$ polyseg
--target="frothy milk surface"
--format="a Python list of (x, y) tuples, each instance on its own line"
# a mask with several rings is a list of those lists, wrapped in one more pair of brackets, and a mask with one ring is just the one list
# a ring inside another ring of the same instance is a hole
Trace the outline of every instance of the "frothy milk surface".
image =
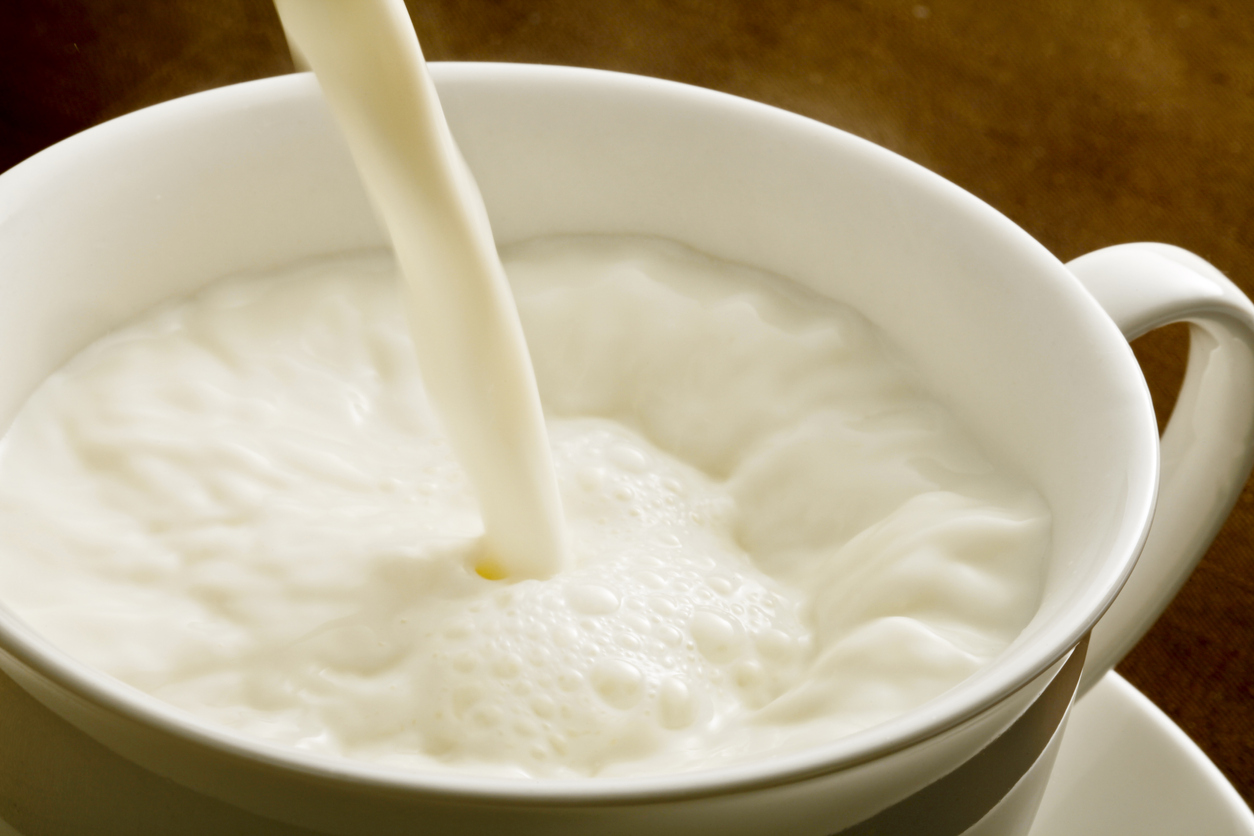
[(474, 571), (482, 525), (475, 497), (427, 401), (402, 308), (394, 264), (387, 254), (350, 255), (217, 283), (105, 337), (48, 380), (21, 412), (0, 448), (0, 584), (6, 604), (73, 656), (193, 713), (266, 739), (320, 752), (416, 768), (559, 777), (651, 773), (718, 766), (811, 745), (887, 720), (951, 688), (1005, 649), (1036, 611), (1049, 532), (1049, 512), (1032, 488), (991, 464), (942, 406), (926, 398), (860, 315), (770, 276), (653, 239), (580, 237), (531, 241), (503, 251), (539, 380), (573, 564), (547, 580), (488, 580)]

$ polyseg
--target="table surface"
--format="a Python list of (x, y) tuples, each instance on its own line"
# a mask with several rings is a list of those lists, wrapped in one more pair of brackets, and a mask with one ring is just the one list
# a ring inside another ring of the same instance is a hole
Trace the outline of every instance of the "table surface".
[[(1100, 246), (1139, 240), (1165, 241), (1201, 254), (1254, 296), (1254, 19), (1242, 0), (1190, 3), (1167, 0), (1062, 0), (1022, 4), (951, 0), (597, 0), (422, 0), (409, 6), (429, 60), (519, 61), (598, 67), (672, 79), (733, 93), (801, 113), (877, 142), (951, 179), (1003, 212), (1065, 261)], [(269, 0), (45, 0), (0, 4), (0, 171), (78, 130), (135, 109), (201, 89), (292, 71), (292, 63)], [(1232, 516), (1177, 600), (1118, 669), (1194, 738), (1249, 802), (1254, 802), (1254, 587), (1248, 565), (1254, 538), (1254, 488), (1247, 485)], [(1135, 343), (1161, 417), (1169, 414), (1187, 350), (1187, 331), (1174, 325)]]

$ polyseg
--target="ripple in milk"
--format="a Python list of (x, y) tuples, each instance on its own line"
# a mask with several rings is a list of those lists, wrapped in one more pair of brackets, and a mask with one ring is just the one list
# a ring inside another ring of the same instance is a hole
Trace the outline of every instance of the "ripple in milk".
[(388, 255), (352, 255), (221, 282), (103, 338), (47, 381), (21, 412), (0, 450), (0, 586), (10, 607), (72, 655), (185, 710), (256, 736), (314, 751), (416, 768), (559, 777), (637, 774), (718, 766), (803, 747), (880, 723), (939, 695), (991, 660), (1015, 638), (1037, 608), (1050, 515), (1034, 490), (989, 462), (943, 407), (924, 396), (861, 316), (778, 279), (655, 239), (567, 238), (532, 241), (504, 251), (539, 381), (575, 560), (572, 568), (548, 580), (490, 581), (474, 572), (482, 529), (473, 495), (425, 398)]

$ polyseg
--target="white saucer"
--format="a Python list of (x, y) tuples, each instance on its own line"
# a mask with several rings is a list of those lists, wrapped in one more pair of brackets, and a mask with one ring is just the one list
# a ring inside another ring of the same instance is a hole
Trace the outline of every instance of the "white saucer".
[[(1254, 836), (1254, 815), (1218, 770), (1179, 728), (1121, 677), (1110, 673), (1077, 705), (1071, 717), (1045, 797), (1030, 836)], [(18, 831), (0, 819), (0, 836), (22, 836)]]
[(1173, 722), (1124, 679), (1111, 672), (1078, 703), (1069, 720), (1060, 751), (1031, 836), (1254, 836), (1254, 815), (1222, 774)]

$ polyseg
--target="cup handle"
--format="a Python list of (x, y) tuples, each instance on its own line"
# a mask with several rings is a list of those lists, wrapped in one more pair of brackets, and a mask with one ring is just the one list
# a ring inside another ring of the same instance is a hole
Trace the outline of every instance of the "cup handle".
[(1088, 659), (1078, 691), (1082, 694), (1124, 657), (1166, 608), (1213, 540), (1240, 494), (1254, 461), (1254, 305), (1236, 286), (1205, 260), (1179, 247), (1154, 243), (1133, 243), (1098, 250), (1066, 264), (1112, 318), (1128, 341), (1171, 322), (1186, 321), (1190, 324), (1190, 346), (1186, 374), (1173, 412), (1161, 439), (1161, 464), (1157, 507), (1143, 551), (1125, 587), (1093, 630)]

